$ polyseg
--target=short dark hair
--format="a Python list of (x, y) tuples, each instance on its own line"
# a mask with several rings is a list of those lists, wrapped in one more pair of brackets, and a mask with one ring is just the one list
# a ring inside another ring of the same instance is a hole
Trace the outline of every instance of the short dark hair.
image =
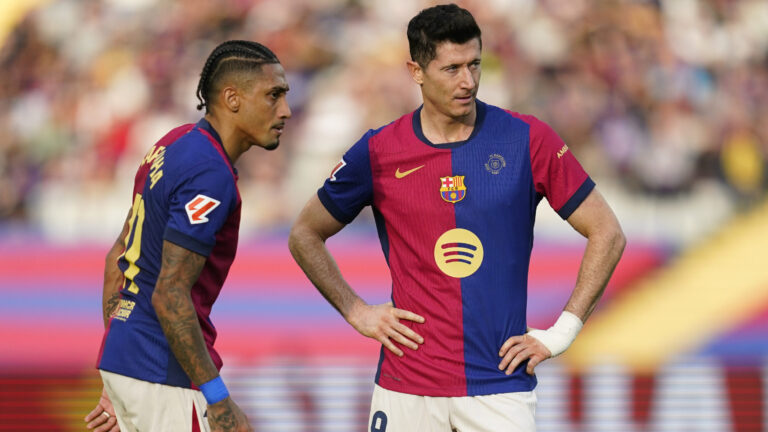
[(409, 21), (407, 32), (411, 58), (424, 68), (436, 57), (436, 49), (438, 44), (448, 41), (458, 44), (463, 44), (477, 37), (482, 48), (481, 31), (470, 12), (453, 4), (440, 5), (425, 9)]
[(215, 98), (216, 87), (223, 78), (233, 73), (253, 71), (260, 71), (261, 65), (279, 63), (277, 56), (265, 46), (257, 42), (238, 40), (230, 40), (219, 45), (210, 53), (201, 73), (197, 89), (197, 97), (200, 102), (197, 106), (198, 111), (205, 107), (208, 114), (211, 101)]

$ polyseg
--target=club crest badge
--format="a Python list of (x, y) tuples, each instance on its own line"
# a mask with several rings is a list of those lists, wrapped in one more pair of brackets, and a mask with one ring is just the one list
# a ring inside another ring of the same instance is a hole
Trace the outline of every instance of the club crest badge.
[(441, 177), (440, 180), (441, 184), (440, 191), (442, 199), (450, 203), (455, 203), (462, 200), (466, 195), (467, 190), (464, 181), (464, 176), (449, 176), (447, 177)]

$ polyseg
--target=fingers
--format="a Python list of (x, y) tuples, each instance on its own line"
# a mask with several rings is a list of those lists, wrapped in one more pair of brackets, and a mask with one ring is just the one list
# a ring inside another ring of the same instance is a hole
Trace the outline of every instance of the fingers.
[(414, 350), (418, 349), (418, 343), (424, 342), (415, 332), (411, 331), (405, 334), (406, 327), (401, 324), (397, 324), (391, 328), (387, 330), (387, 336), (394, 341), (411, 349)]
[(526, 372), (530, 375), (533, 375), (535, 367), (544, 360), (547, 358), (542, 356), (537, 355), (533, 355), (529, 360), (528, 364), (526, 368)]
[(517, 336), (513, 336), (506, 340), (500, 349), (499, 356), (504, 356), (507, 351), (508, 350), (514, 345), (521, 343), (525, 340), (525, 335), (521, 335)]
[(504, 370), (506, 375), (509, 375), (522, 363), (528, 359), (528, 364), (525, 371), (529, 374), (533, 374), (536, 366), (551, 355), (545, 347), (534, 338), (523, 335), (510, 337), (502, 346), (498, 354), (502, 359), (498, 366), (500, 370)]
[(96, 429), (95, 428), (94, 432), (114, 432), (119, 431), (119, 426), (117, 425), (117, 421), (115, 417), (111, 416), (106, 422)]
[(89, 422), (97, 418), (104, 411), (102, 407), (98, 405), (85, 417), (84, 421)]
[(410, 311), (405, 310), (401, 309), (393, 308), (393, 313), (395, 317), (399, 319), (403, 319), (420, 323), (424, 323), (425, 319), (421, 316)]
[(385, 335), (380, 339), (379, 340), (383, 345), (384, 346), (392, 352), (399, 357), (402, 357), (404, 353), (396, 346), (394, 344), (389, 337)]
[(522, 344), (517, 344), (512, 346), (507, 350), (502, 359), (499, 365), (500, 370), (506, 370), (506, 374), (510, 375), (519, 364), (527, 358), (520, 355), (527, 347)]
[[(111, 415), (109, 416), (105, 415), (106, 412), (99, 406), (86, 417), (86, 421), (89, 421), (86, 428), (91, 429), (95, 432), (119, 432), (119, 428), (116, 417)], [(99, 413), (93, 417), (90, 416), (98, 409)]]

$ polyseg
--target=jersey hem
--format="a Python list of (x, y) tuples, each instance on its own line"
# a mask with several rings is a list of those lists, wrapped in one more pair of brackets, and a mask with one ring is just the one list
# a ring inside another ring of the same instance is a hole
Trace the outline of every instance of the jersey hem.
[(382, 383), (380, 379), (374, 383), (385, 389), (396, 392), (420, 396), (441, 397), (487, 396), (486, 395), (531, 391), (535, 389), (537, 383), (535, 377), (533, 382), (528, 384), (517, 381), (498, 384), (470, 385), (469, 390), (466, 385), (454, 386), (430, 387), (428, 388), (422, 387), (415, 389), (406, 385), (399, 385), (395, 383)]
[(166, 227), (163, 239), (206, 257), (209, 256), (214, 246), (202, 242), (188, 235), (170, 227)]
[(329, 213), (337, 220), (345, 225), (351, 223), (355, 216), (350, 217), (342, 212), (339, 207), (335, 204), (328, 193), (324, 188), (320, 188), (317, 194), (319, 199)]

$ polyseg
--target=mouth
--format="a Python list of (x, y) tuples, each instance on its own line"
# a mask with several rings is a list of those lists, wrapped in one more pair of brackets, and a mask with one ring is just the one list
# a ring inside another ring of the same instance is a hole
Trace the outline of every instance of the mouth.
[(285, 124), (283, 123), (280, 124), (276, 125), (271, 128), (277, 135), (281, 135), (283, 132)]
[(464, 95), (455, 97), (454, 99), (460, 103), (465, 104), (470, 103), (474, 98), (474, 94), (470, 94), (468, 95)]

